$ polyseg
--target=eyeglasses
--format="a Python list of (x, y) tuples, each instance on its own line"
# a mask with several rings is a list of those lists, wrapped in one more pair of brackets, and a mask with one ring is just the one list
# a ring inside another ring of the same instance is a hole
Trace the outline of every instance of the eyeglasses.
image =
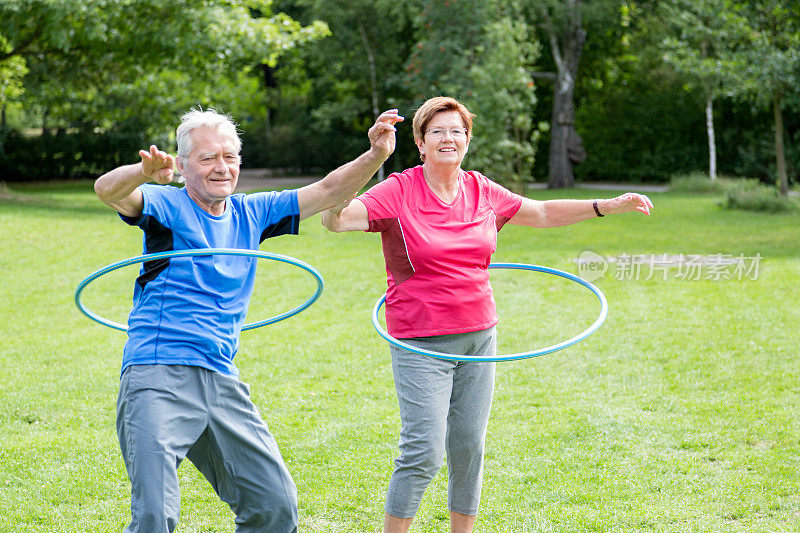
[(448, 131), (454, 139), (462, 139), (467, 137), (467, 128), (454, 128), (450, 129), (442, 128), (433, 128), (426, 130), (426, 134), (434, 138), (443, 138)]

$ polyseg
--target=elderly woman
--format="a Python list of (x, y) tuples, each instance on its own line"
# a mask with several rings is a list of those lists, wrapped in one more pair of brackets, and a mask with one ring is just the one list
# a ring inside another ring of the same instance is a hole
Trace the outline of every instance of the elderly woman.
[[(514, 194), (476, 171), (463, 171), (461, 165), (471, 140), (473, 114), (453, 98), (439, 97), (426, 100), (413, 116), (413, 133), (423, 164), (394, 174), (347, 204), (323, 212), (322, 222), (330, 231), (380, 231), (388, 278), (386, 318), (389, 333), (412, 345), (439, 352), (483, 356), (496, 354), (496, 325), (498, 321), (487, 269), (496, 246), (498, 231), (507, 223), (543, 228), (567, 225), (592, 218), (632, 211), (648, 214), (652, 204), (646, 196), (629, 193), (611, 199), (537, 201)], [(485, 437), (493, 394), (495, 363), (444, 361), (424, 356), (391, 346), (392, 364), (402, 423), (399, 445), (401, 452), (392, 475), (386, 498), (384, 532), (407, 532), (421, 502), (424, 491), (447, 457), (449, 478), (448, 497), (452, 531), (469, 532), (473, 527), (480, 500)]]

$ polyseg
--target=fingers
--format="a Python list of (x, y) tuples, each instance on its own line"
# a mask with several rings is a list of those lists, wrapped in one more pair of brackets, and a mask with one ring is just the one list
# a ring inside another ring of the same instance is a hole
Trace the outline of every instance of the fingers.
[(398, 129), (393, 125), (404, 120), (404, 118), (398, 114), (396, 109), (392, 109), (386, 111), (379, 116), (368, 132), (368, 136), (371, 145), (371, 149), (376, 151), (385, 159), (394, 151), (395, 145), (395, 133)]
[(395, 126), (388, 122), (376, 122), (370, 130), (377, 136), (381, 135), (388, 132), (396, 132), (397, 130)]
[(172, 168), (164, 168), (158, 172), (155, 178), (157, 182), (164, 184), (168, 183), (172, 181), (174, 172)]
[(377, 117), (375, 124), (370, 129), (368, 133), (369, 136), (376, 139), (387, 133), (392, 133), (397, 131), (393, 124), (404, 121), (404, 117), (398, 114), (397, 109), (392, 109), (385, 111)]
[(404, 120), (404, 118), (397, 113), (397, 109), (392, 109), (384, 112), (377, 118), (375, 124), (370, 129), (369, 133), (370, 137), (374, 137), (377, 138), (386, 133), (396, 132), (395, 124)]
[(141, 150), (139, 152), (140, 157), (145, 160), (156, 162), (163, 164), (171, 162), (174, 163), (174, 157), (167, 153), (158, 149), (156, 145), (151, 145), (149, 151)]
[(403, 116), (399, 115), (397, 109), (392, 109), (385, 111), (376, 119), (376, 123), (387, 123), (392, 125), (405, 120)]
[(142, 160), (142, 174), (161, 183), (167, 183), (171, 181), (175, 164), (175, 158), (171, 155), (158, 149), (156, 145), (151, 145), (148, 151), (140, 149), (139, 154)]
[(174, 157), (170, 155), (165, 152), (158, 149), (155, 145), (151, 145), (150, 150), (150, 154), (153, 159), (158, 163), (159, 163), (161, 168), (174, 165)]
[(631, 210), (635, 210), (647, 215), (650, 215), (650, 209), (653, 208), (653, 203), (646, 195), (635, 193), (626, 193), (625, 198)]

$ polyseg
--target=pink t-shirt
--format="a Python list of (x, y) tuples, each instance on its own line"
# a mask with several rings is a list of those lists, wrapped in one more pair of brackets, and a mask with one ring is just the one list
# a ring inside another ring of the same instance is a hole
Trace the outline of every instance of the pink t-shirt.
[(388, 277), (386, 304), (386, 317), (389, 334), (398, 338), (406, 338), (470, 332), (489, 328), (498, 322), (493, 294), (489, 281), (488, 265), (497, 243), (497, 232), (520, 208), (522, 198), (474, 171), (462, 172), (459, 178), (459, 191), (454, 201), (449, 205), (434, 194), (425, 181), (421, 165), (392, 175), (359, 197), (367, 208), (370, 232), (380, 232)]

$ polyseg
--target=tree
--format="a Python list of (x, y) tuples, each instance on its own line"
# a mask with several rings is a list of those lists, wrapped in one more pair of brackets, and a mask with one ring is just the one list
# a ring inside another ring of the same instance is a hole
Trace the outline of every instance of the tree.
[[(331, 35), (305, 50), (303, 55), (310, 60), (308, 64), (314, 76), (311, 82), (320, 95), (332, 97), (327, 103), (314, 109), (314, 116), (326, 122), (343, 122), (346, 129), (352, 131), (361, 142), (363, 130), (386, 108), (399, 105), (393, 99), (392, 80), (401, 66), (408, 49), (409, 38), (405, 34), (409, 21), (408, 7), (394, 0), (301, 0), (296, 3), (305, 9), (304, 19), (323, 19), (331, 30)], [(378, 170), (379, 180), (384, 178), (384, 166)]]
[(702, 92), (705, 103), (705, 115), (709, 154), (709, 175), (711, 180), (716, 180), (717, 162), (713, 112), (713, 102), (724, 88), (736, 74), (736, 64), (732, 58), (745, 33), (746, 21), (735, 11), (728, 0), (671, 0), (660, 5), (659, 18), (674, 30), (662, 43), (664, 60), (684, 76), (690, 89), (698, 88)]
[(532, 122), (533, 110), (537, 102), (534, 85), (528, 73), (538, 56), (538, 47), (530, 29), (521, 18), (507, 13), (498, 20), (487, 24), (484, 30), (484, 42), (476, 48), (475, 63), (469, 70), (466, 82), (472, 85), (465, 97), (468, 107), (476, 113), (475, 135), (471, 144), (471, 166), (484, 169), (495, 179), (520, 192), (531, 176), (539, 135)]
[[(538, 52), (534, 37), (522, 15), (523, 0), (502, 1), (496, 0), (359, 0), (355, 2), (342, 0), (286, 0), (279, 5), (300, 20), (321, 19), (331, 28), (331, 35), (287, 56), (279, 69), (280, 85), (295, 88), (294, 103), (285, 98), (283, 106), (295, 105), (292, 117), (286, 111), (282, 123), (283, 138), (298, 139), (311, 153), (306, 159), (336, 163), (345, 155), (359, 149), (363, 141), (363, 129), (373, 120), (375, 107), (398, 107), (408, 120), (425, 98), (441, 95), (456, 96), (478, 115), (475, 125), (476, 137), (470, 147), (472, 165), (513, 186), (530, 179), (532, 162), (536, 147), (536, 132), (531, 120), (536, 91), (527, 75)], [(407, 166), (420, 161), (413, 142), (400, 142), (389, 164)], [(410, 141), (411, 124), (407, 123), (400, 131)], [(303, 126), (300, 116), (312, 115), (313, 121)], [(304, 130), (311, 134), (302, 138)]]
[(535, 88), (528, 74), (539, 54), (535, 36), (524, 16), (524, 2), (517, 0), (506, 1), (488, 0), (455, 1), (451, 0), (427, 0), (415, 20), (417, 40), (405, 68), (405, 82), (411, 86), (416, 100), (441, 95), (450, 95), (462, 100), (476, 115), (475, 134), (470, 146), (471, 166), (518, 190), (530, 179), (538, 135), (531, 118), (536, 104)]
[(556, 73), (533, 73), (534, 78), (544, 78), (554, 82), (553, 103), (550, 128), (550, 142), (548, 162), (549, 174), (548, 188), (561, 188), (574, 186), (573, 166), (581, 162), (585, 157), (580, 138), (575, 129), (574, 91), (580, 58), (587, 35), (582, 22), (582, 0), (553, 0), (536, 4), (539, 26), (546, 36), (552, 58), (556, 68)]
[[(321, 19), (331, 31), (328, 36), (286, 54), (277, 63), (274, 94), (280, 92), (280, 99), (275, 98), (275, 127), (266, 140), (266, 150), (277, 155), (283, 164), (294, 167), (293, 161), (301, 162), (304, 171), (332, 168), (339, 165), (342, 159), (357, 156), (363, 149), (363, 133), (375, 119), (375, 111), (393, 107), (404, 108), (407, 90), (397, 87), (396, 73), (401, 70), (411, 42), (410, 17), (411, 3), (393, 0), (278, 0), (275, 6), (303, 23)], [(388, 170), (407, 150), (407, 143), (398, 143), (397, 149), (386, 165)]]
[(735, 58), (738, 75), (729, 88), (732, 94), (743, 97), (759, 106), (773, 108), (775, 157), (778, 185), (782, 195), (788, 195), (788, 180), (784, 140), (783, 110), (788, 95), (797, 95), (800, 84), (800, 7), (795, 0), (763, 0), (759, 2), (746, 2), (736, 1), (735, 5), (748, 24), (748, 45), (737, 52)]

